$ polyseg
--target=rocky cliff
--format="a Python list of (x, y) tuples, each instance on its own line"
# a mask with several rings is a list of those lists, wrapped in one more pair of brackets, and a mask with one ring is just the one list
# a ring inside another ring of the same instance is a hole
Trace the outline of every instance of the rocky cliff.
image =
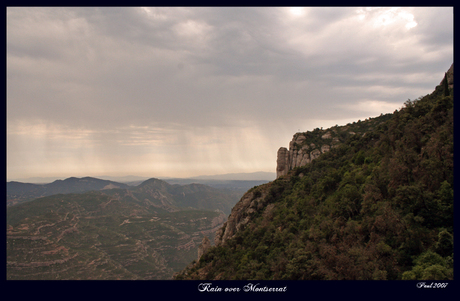
[[(351, 136), (363, 136), (380, 124), (391, 118), (391, 114), (382, 115), (378, 117), (372, 118), (361, 121), (351, 123), (344, 126), (337, 126), (326, 129), (316, 129), (302, 133), (296, 133), (289, 144), (289, 150), (283, 146), (278, 150), (277, 163), (277, 183), (288, 181), (288, 177), (279, 179), (295, 168), (304, 166), (317, 158), (322, 154), (327, 152), (334, 148), (338, 147)], [(230, 239), (251, 220), (251, 215), (255, 212), (262, 210), (264, 215), (269, 215), (273, 208), (272, 204), (268, 204), (269, 200), (269, 195), (273, 192), (272, 188), (274, 181), (249, 190), (233, 208), (227, 220), (220, 229), (215, 233), (215, 246), (223, 245), (226, 241)]]
[[(272, 183), (267, 183), (269, 184), (262, 185), (254, 189), (249, 190), (233, 208), (232, 211), (227, 220), (219, 230), (218, 229), (215, 235), (215, 245), (217, 246), (223, 244), (227, 240), (233, 237), (237, 231), (238, 231), (246, 224), (250, 221), (251, 214), (265, 207), (267, 202), (267, 196)], [(265, 211), (270, 210), (270, 206), (266, 207)]]
[(329, 131), (321, 131), (321, 143), (313, 143), (309, 133), (312, 132), (300, 133), (296, 133), (289, 144), (289, 150), (283, 146), (278, 150), (277, 157), (277, 169), (276, 167), (277, 179), (281, 176), (287, 175), (288, 172), (294, 168), (306, 165), (307, 164), (332, 148), (336, 147), (340, 144), (340, 140), (338, 136), (332, 134), (338, 134), (337, 130), (334, 129)]
[(206, 236), (205, 236), (202, 241), (201, 244), (198, 249), (198, 261), (204, 253), (211, 247), (211, 244), (209, 238)]
[[(408, 101), (400, 111), (327, 129), (316, 129), (294, 135), (288, 149), (282, 146), (278, 151), (276, 180), (250, 189), (233, 208), (227, 220), (215, 235), (215, 246), (209, 247), (208, 239), (203, 239), (198, 260), (176, 275), (175, 279), (240, 280), (247, 279), (274, 280), (281, 279), (304, 280), (371, 279), (378, 280), (423, 279), (417, 273), (419, 267), (411, 258), (423, 258), (426, 250), (446, 256), (443, 264), (436, 267), (442, 274), (439, 279), (452, 279), (451, 235), (453, 228), (453, 96), (453, 89), (446, 95), (444, 79), (432, 93), (413, 101)], [(453, 65), (445, 75), (448, 85), (453, 85)], [(440, 241), (449, 241), (443, 250)], [(412, 234), (423, 230), (426, 236)]]
[[(346, 126), (336, 126), (325, 130), (316, 128), (314, 131), (300, 132), (295, 134), (289, 144), (289, 150), (285, 147), (280, 147), (277, 153), (277, 158), (276, 177), (278, 178), (285, 175), (294, 168), (304, 166), (324, 153), (335, 147), (338, 147), (345, 139), (351, 135), (365, 135), (365, 133), (372, 130), (375, 126), (389, 118), (390, 114), (386, 114), (375, 118), (370, 118), (365, 120), (347, 124)], [(449, 88), (453, 88), (454, 81), (453, 70), (453, 63), (445, 74)], [(442, 80), (439, 86), (443, 84)]]

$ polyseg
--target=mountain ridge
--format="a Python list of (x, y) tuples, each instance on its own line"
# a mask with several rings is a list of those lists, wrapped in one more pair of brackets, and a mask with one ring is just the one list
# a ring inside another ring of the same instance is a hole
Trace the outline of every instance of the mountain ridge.
[[(387, 120), (380, 122), (361, 135), (351, 134), (342, 142), (315, 157), (296, 166), (288, 155), (286, 172), (278, 175), (276, 180), (249, 190), (234, 207), (228, 219), (215, 235), (215, 247), (204, 243), (200, 248), (200, 258), (174, 276), (178, 280), (405, 280), (453, 280), (453, 65), (432, 93), (414, 100), (409, 100)], [(296, 133), (290, 150), (300, 150), (311, 143), (298, 143)], [(318, 132), (310, 138), (316, 141), (333, 138)], [(308, 132), (301, 134), (308, 140)]]
[[(191, 180), (195, 179), (200, 180), (266, 180), (272, 180), (275, 178), (275, 174), (271, 172), (264, 172), (260, 171), (261, 172), (232, 173), (209, 175), (203, 175), (183, 178), (171, 177), (155, 177), (164, 180), (177, 179), (186, 180)], [(126, 184), (130, 182), (141, 182), (153, 178), (146, 176), (137, 176), (133, 175), (123, 176), (112, 176), (102, 175), (100, 176), (94, 176), (93, 178), (112, 181)], [(44, 184), (48, 184), (57, 180), (64, 180), (70, 177), (30, 177), (28, 178), (20, 178), (8, 180), (7, 182), (18, 182), (30, 184), (36, 184), (40, 185)]]
[(49, 196), (54, 194), (88, 192), (86, 191), (120, 188), (130, 188), (127, 184), (120, 183), (112, 181), (89, 177), (78, 178), (74, 177), (71, 177), (63, 180), (56, 180), (47, 184), (37, 184), (16, 182), (16, 181), (7, 182), (7, 205), (9, 206), (32, 200), (39, 197)]

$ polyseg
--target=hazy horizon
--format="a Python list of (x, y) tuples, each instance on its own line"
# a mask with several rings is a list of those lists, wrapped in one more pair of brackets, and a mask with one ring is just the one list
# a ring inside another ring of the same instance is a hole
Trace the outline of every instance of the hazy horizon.
[[(258, 172), (244, 173), (232, 173), (222, 174), (208, 175), (210, 174), (202, 175), (197, 175), (189, 177), (179, 177), (149, 176), (127, 175), (109, 176), (111, 175), (94, 175), (72, 176), (61, 176), (39, 177), (18, 178), (14, 178), (8, 179), (7, 177), (7, 182), (11, 182), (14, 181), (18, 182), (37, 183), (47, 183), (52, 182), (56, 180), (64, 180), (72, 177), (81, 178), (88, 177), (116, 181), (118, 179), (121, 181), (137, 181), (149, 179), (153, 178), (166, 179), (210, 179), (215, 178), (219, 179), (223, 176), (230, 176), (234, 175), (236, 177), (230, 177), (231, 180), (242, 180), (237, 177), (246, 176), (250, 178), (250, 180), (274, 180), (276, 177), (276, 172), (262, 172)], [(258, 178), (257, 175), (262, 175)]]
[(453, 62), (453, 7), (113, 7), (7, 7), (7, 180), (37, 177), (81, 177), (89, 175), (167, 177), (188, 178), (201, 175), (215, 175), (232, 173), (275, 172), (277, 148), (287, 146), (295, 133), (345, 124), (401, 109), (406, 99), (414, 99), (432, 92)]

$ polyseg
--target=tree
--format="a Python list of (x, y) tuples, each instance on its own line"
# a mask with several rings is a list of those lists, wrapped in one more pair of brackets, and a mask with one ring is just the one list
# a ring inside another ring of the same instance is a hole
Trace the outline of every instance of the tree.
[(450, 95), (449, 90), (447, 78), (447, 73), (445, 73), (445, 76), (442, 83), (443, 86), (444, 96), (448, 96)]
[(452, 255), (453, 251), (453, 236), (446, 230), (442, 230), (438, 235), (438, 241), (435, 245), (436, 251), (439, 254), (444, 257)]
[(449, 262), (438, 254), (429, 250), (420, 255), (414, 261), (416, 265), (415, 265), (411, 271), (407, 271), (403, 273), (402, 278), (404, 280), (438, 280), (453, 279), (453, 269), (449, 266)]

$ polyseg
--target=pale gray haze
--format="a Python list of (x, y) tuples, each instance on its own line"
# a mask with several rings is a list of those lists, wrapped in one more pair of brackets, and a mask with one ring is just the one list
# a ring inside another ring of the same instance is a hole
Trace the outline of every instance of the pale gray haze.
[(192, 7), (188, 8), (148, 7), (64, 7), (8, 7), (7, 12), (7, 180), (31, 177), (110, 176), (134, 175), (152, 177), (188, 177), (202, 175), (264, 171), (275, 172), (277, 149), (288, 144), (295, 132), (341, 125), (400, 109), (407, 100), (431, 93), (453, 62), (453, 7), (362, 8), (358, 7), (307, 8), (273, 7)]

